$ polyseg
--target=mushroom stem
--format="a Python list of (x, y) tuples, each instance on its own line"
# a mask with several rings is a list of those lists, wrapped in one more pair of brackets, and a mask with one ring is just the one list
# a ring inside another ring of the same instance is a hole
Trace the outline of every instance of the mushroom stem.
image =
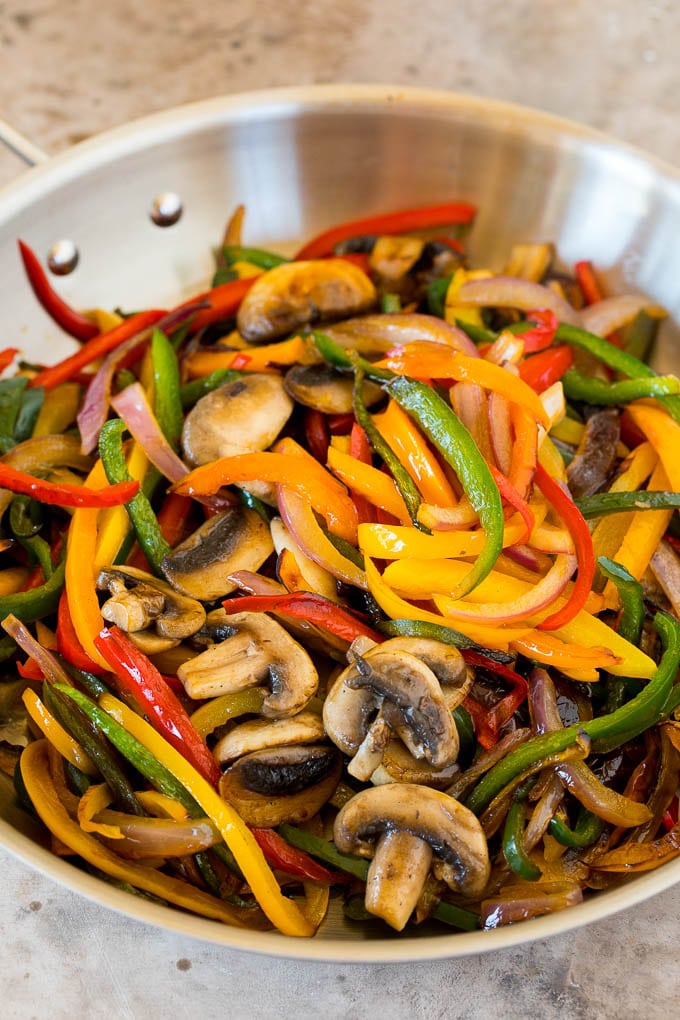
[(388, 830), (380, 837), (368, 872), (365, 896), (365, 906), (368, 912), (383, 919), (396, 930), (400, 931), (404, 928), (417, 904), (430, 868), (432, 857), (432, 849), (426, 841), (403, 830)]
[(384, 751), (393, 735), (393, 731), (382, 714), (378, 714), (347, 768), (348, 773), (360, 781), (368, 781), (373, 773), (381, 763)]

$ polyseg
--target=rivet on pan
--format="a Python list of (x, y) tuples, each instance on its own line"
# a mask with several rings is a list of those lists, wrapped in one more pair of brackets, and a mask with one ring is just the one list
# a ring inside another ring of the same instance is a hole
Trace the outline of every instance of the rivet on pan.
[(170, 226), (176, 223), (180, 218), (183, 211), (182, 202), (179, 195), (173, 192), (164, 192), (157, 197), (153, 203), (150, 213), (150, 217), (155, 224), (162, 227)]
[(54, 275), (69, 275), (76, 267), (79, 260), (79, 250), (71, 240), (63, 239), (54, 243), (49, 250), (47, 260), (49, 268)]

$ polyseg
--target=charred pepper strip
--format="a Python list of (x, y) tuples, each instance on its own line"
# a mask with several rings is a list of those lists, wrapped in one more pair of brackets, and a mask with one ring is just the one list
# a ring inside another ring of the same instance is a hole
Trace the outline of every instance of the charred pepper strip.
[(467, 801), (468, 808), (479, 814), (504, 787), (523, 771), (550, 755), (564, 750), (576, 741), (580, 732), (584, 732), (592, 739), (595, 751), (611, 750), (641, 734), (661, 718), (680, 663), (680, 623), (665, 612), (658, 612), (654, 619), (654, 624), (661, 637), (664, 650), (662, 658), (653, 677), (638, 695), (625, 705), (611, 713), (533, 738), (511, 752), (487, 773), (472, 791)]
[[(126, 509), (140, 545), (154, 571), (159, 572), (161, 562), (171, 549), (163, 536), (149, 500), (143, 491), (138, 491), (126, 504)], [(102, 427), (99, 439), (99, 450), (102, 464), (109, 482), (113, 483), (131, 481), (127, 468), (123, 448), (122, 437), (126, 425), (119, 419), (112, 419)], [(135, 483), (138, 489), (140, 483)]]
[(18, 240), (19, 250), (29, 283), (38, 301), (47, 313), (66, 333), (80, 341), (88, 341), (100, 332), (97, 324), (71, 307), (54, 291), (36, 254), (24, 241)]
[(473, 508), (477, 511), (486, 539), (484, 548), (453, 597), (462, 598), (486, 578), (493, 568), (502, 550), (504, 527), (503, 505), (498, 488), (486, 462), (469, 432), (451, 409), (437, 393), (424, 383), (400, 375), (385, 386), (390, 395), (418, 425), (454, 470)]
[(587, 519), (632, 510), (665, 510), (673, 508), (680, 508), (680, 493), (672, 491), (644, 490), (608, 492), (593, 495), (575, 502), (583, 517)]

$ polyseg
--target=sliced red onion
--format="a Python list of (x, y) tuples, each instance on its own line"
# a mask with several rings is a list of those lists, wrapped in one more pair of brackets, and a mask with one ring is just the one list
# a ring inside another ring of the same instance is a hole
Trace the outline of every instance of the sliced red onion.
[(138, 817), (112, 810), (103, 810), (96, 815), (99, 822), (118, 827), (123, 835), (123, 839), (112, 840), (108, 845), (115, 848), (116, 852), (127, 859), (149, 859), (161, 857), (176, 857), (193, 854), (210, 847), (221, 841), (222, 837), (214, 824), (207, 818), (190, 819), (186, 821), (160, 818)]
[(507, 367), (516, 365), (522, 358), (524, 351), (524, 342), (522, 338), (504, 330), (490, 348), (484, 355), (484, 360)]
[(583, 309), (580, 314), (580, 324), (583, 329), (602, 337), (606, 337), (633, 320), (638, 313), (647, 308), (652, 307), (654, 303), (641, 295), (620, 295), (604, 299)]
[(290, 487), (282, 486), (277, 487), (279, 511), (284, 522), (293, 535), (297, 543), (307, 555), (341, 581), (363, 589), (368, 588), (364, 572), (336, 550), (317, 522), (310, 503)]
[(517, 277), (497, 276), (489, 278), (468, 281), (461, 286), (458, 295), (459, 303), (485, 307), (508, 307), (528, 311), (535, 309), (547, 309), (553, 312), (560, 321), (573, 325), (581, 325), (580, 315), (566, 300), (553, 290), (540, 284)]
[(488, 462), (493, 457), (489, 432), (487, 397), (484, 389), (476, 383), (460, 382), (451, 387), (450, 392), (451, 403), (454, 411), (470, 433), (483, 456)]
[(227, 580), (236, 585), (240, 591), (253, 595), (287, 594), (287, 590), (284, 585), (277, 581), (254, 572), (246, 570), (241, 570), (233, 573), (227, 576)]
[(538, 801), (531, 815), (523, 836), (523, 846), (528, 853), (538, 844), (547, 830), (551, 820), (564, 797), (564, 789), (557, 775), (552, 775), (544, 792)]
[(177, 482), (188, 473), (188, 469), (172, 448), (161, 430), (147, 399), (145, 391), (138, 381), (128, 386), (110, 401), (112, 407), (124, 422), (128, 430), (143, 449), (148, 458), (163, 475), (173, 483)]
[(583, 898), (582, 888), (577, 883), (536, 883), (519, 887), (514, 891), (512, 887), (504, 889), (497, 897), (482, 901), (481, 915), (483, 928), (487, 930), (544, 915), (561, 910), (581, 902)]
[(671, 603), (676, 616), (680, 617), (680, 559), (668, 543), (663, 540), (659, 545), (650, 562), (651, 568), (658, 582)]
[(418, 522), (435, 531), (442, 531), (466, 529), (478, 520), (478, 515), (465, 496), (457, 507), (441, 507), (434, 504), (422, 503), (418, 510)]
[(59, 661), (50, 651), (42, 646), (30, 633), (23, 623), (10, 613), (3, 621), (1, 625), (8, 635), (12, 637), (27, 655), (34, 660), (41, 670), (45, 679), (55, 683), (60, 683), (73, 686), (71, 678)]
[(518, 545), (509, 547), (505, 549), (505, 555), (519, 565), (535, 573), (542, 573), (542, 565), (538, 558), (539, 554), (535, 551), (525, 545)]
[(476, 346), (462, 330), (437, 317), (418, 313), (387, 313), (353, 318), (341, 323), (326, 327), (323, 331), (343, 346), (351, 346), (356, 342), (358, 350), (362, 346), (374, 352), (385, 352), (394, 347), (417, 341), (428, 341), (442, 344), (473, 357), (480, 357)]
[(505, 395), (495, 392), (490, 392), (487, 399), (488, 421), (488, 428), (489, 438), (496, 465), (507, 476), (511, 470), (513, 445), (512, 443), (510, 421), (510, 403)]

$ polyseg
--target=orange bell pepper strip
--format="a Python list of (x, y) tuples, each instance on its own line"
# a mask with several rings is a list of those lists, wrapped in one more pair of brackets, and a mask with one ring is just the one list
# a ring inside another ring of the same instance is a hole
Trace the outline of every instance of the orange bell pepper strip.
[(210, 350), (197, 350), (187, 355), (182, 363), (190, 379), (201, 378), (218, 369), (232, 369), (253, 372), (275, 373), (279, 371), (278, 366), (291, 365), (303, 361), (306, 351), (305, 341), (298, 335), (293, 338), (276, 343), (230, 351)]
[(520, 496), (526, 498), (536, 469), (538, 444), (538, 427), (536, 421), (530, 413), (520, 406), (511, 404), (510, 413), (514, 436), (511, 463), (508, 479)]
[(331, 531), (351, 543), (356, 543), (357, 525), (356, 509), (345, 489), (332, 475), (309, 454), (299, 457), (281, 452), (255, 452), (221, 458), (198, 468), (188, 474), (173, 487), (173, 491), (181, 495), (194, 496), (213, 495), (224, 485), (240, 482), (263, 481), (281, 484), (293, 489), (306, 499), (326, 520)]
[[(77, 639), (87, 655), (106, 671), (110, 668), (94, 645), (94, 639), (104, 626), (95, 586), (95, 558), (98, 534), (98, 509), (78, 508), (73, 515), (68, 529), (65, 571), (65, 586), (70, 614)], [(87, 480), (90, 485), (107, 483), (102, 461), (97, 461)]]
[(328, 466), (333, 473), (346, 484), (351, 491), (364, 497), (374, 506), (381, 508), (406, 525), (412, 522), (405, 504), (392, 478), (371, 465), (362, 462), (330, 445), (328, 452)]
[(535, 527), (536, 521), (534, 512), (505, 475), (492, 464), (488, 463), (489, 468), (503, 500), (518, 511), (525, 524), (525, 531), (523, 536), (516, 540), (518, 545), (526, 543)]
[(529, 385), (502, 367), (480, 358), (474, 358), (439, 344), (423, 341), (416, 341), (395, 350), (376, 365), (381, 368), (387, 368), (399, 374), (406, 374), (416, 378), (435, 378), (474, 383), (488, 390), (503, 394), (512, 402), (526, 408), (541, 425), (548, 426), (548, 418), (542, 403)]
[(532, 630), (529, 634), (512, 642), (513, 650), (533, 660), (559, 669), (580, 670), (603, 668), (608, 670), (619, 664), (620, 660), (606, 646), (597, 646), (589, 647), (567, 643), (551, 634), (547, 634)]
[(458, 499), (441, 465), (425, 439), (407, 415), (394, 400), (390, 399), (385, 410), (381, 413), (373, 416), (374, 422), (381, 434), (412, 478), (426, 502), (444, 506), (457, 506)]
[(146, 865), (124, 860), (105, 846), (95, 837), (83, 831), (78, 822), (71, 818), (61, 801), (49, 771), (46, 740), (30, 743), (22, 753), (21, 762), (22, 777), (32, 803), (41, 819), (52, 834), (71, 851), (104, 873), (118, 880), (132, 885), (190, 912), (244, 928), (250, 927), (246, 913), (182, 880), (174, 878)]

